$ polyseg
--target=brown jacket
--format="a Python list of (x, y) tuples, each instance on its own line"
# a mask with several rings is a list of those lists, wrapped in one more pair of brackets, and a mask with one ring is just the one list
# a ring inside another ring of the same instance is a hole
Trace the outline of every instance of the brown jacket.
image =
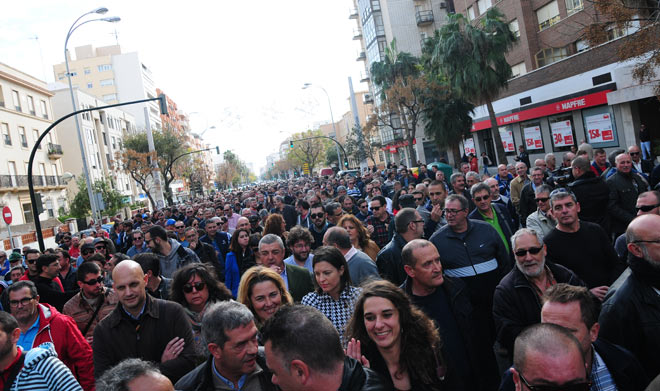
[[(88, 323), (95, 313), (96, 306), (92, 307), (82, 296), (82, 292), (79, 292), (64, 305), (63, 313), (73, 318), (81, 332), (86, 328)], [(88, 339), (93, 336), (93, 331), (97, 324), (111, 312), (116, 306), (118, 302), (116, 293), (111, 288), (106, 288), (104, 294), (104, 300), (101, 308), (89, 327), (87, 333), (83, 336)]]

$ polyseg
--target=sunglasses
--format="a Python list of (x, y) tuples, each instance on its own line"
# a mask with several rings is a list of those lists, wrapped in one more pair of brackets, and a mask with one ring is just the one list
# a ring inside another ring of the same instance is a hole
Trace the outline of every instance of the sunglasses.
[(519, 257), (521, 257), (525, 256), (528, 252), (532, 255), (535, 255), (539, 253), (543, 248), (542, 246), (540, 247), (532, 247), (528, 249), (523, 249), (517, 250), (514, 254)]
[(28, 264), (32, 264), (36, 263), (36, 259), (29, 259), (31, 260), (26, 260), (27, 265)]
[(184, 293), (191, 293), (194, 289), (199, 292), (205, 288), (205, 283), (203, 282), (196, 282), (193, 284), (187, 284), (183, 285), (182, 289)]
[(372, 207), (371, 209), (375, 211), (377, 211), (381, 209), (381, 206), (372, 206)]
[(491, 197), (489, 196), (485, 196), (483, 197), (476, 197), (473, 199), (477, 202), (480, 202), (486, 200), (487, 200)]
[(181, 225), (183, 226), (175, 226), (176, 229), (181, 229), (185, 227), (186, 226)]
[(589, 381), (578, 383), (562, 385), (530, 385), (528, 381), (524, 377), (520, 372), (519, 376), (522, 381), (525, 385), (528, 388), (532, 391), (586, 391), (590, 390), (591, 386), (591, 382)]
[(632, 156), (636, 156), (640, 154), (640, 152), (630, 152), (631, 157)]
[(93, 286), (97, 284), (102, 284), (104, 280), (105, 279), (101, 276), (98, 277), (98, 278), (86, 281), (83, 281), (84, 284), (91, 286)]
[(367, 208), (367, 206), (365, 203), (364, 205), (360, 205), (359, 208), (362, 209)]
[(95, 247), (95, 250), (103, 250), (105, 251), (106, 249), (107, 248), (103, 246), (102, 246)]
[(635, 208), (637, 212), (641, 211), (646, 212), (648, 212), (659, 206), (660, 206), (660, 204), (654, 204), (656, 205), (652, 205), (636, 206)]
[(419, 202), (423, 200), (423, 197), (414, 197), (414, 200), (417, 202)]
[[(88, 249), (86, 249), (81, 252), (84, 255), (94, 253), (94, 250)], [(29, 260), (28, 263), (30, 263)]]
[(543, 197), (539, 198), (535, 198), (534, 201), (538, 203), (539, 202), (545, 202), (549, 200), (549, 197)]
[(313, 219), (319, 218), (323, 218), (324, 217), (324, 213), (319, 213), (315, 214), (310, 214), (310, 217)]

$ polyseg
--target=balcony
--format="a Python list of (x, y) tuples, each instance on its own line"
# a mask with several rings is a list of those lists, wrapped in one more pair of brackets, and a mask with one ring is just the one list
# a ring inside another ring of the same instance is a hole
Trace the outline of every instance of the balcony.
[(360, 40), (362, 37), (362, 31), (359, 29), (353, 31), (353, 40)]
[(48, 143), (48, 157), (51, 159), (55, 160), (61, 158), (63, 154), (61, 145), (58, 144)]
[(362, 61), (366, 59), (366, 55), (365, 51), (361, 51), (357, 56), (356, 61)]
[(349, 19), (358, 19), (359, 14), (357, 9), (350, 9), (349, 14)]
[(360, 82), (367, 82), (370, 80), (370, 76), (369, 72), (365, 70), (366, 71), (361, 72), (360, 75)]
[(421, 26), (429, 24), (434, 22), (433, 10), (425, 10), (423, 11), (417, 11), (416, 14), (416, 22), (418, 26)]
[[(28, 188), (28, 175), (0, 175), (0, 191), (9, 189)], [(61, 176), (47, 176), (33, 175), (33, 183), (35, 187), (56, 186), (65, 186)]]

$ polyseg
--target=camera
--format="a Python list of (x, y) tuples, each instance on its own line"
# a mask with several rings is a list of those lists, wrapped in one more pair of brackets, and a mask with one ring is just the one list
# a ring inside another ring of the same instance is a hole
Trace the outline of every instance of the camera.
[(553, 182), (548, 184), (550, 184), (554, 187), (562, 187), (567, 185), (574, 180), (572, 173), (572, 169), (569, 167), (562, 167), (552, 171), (552, 177), (548, 178), (548, 182)]

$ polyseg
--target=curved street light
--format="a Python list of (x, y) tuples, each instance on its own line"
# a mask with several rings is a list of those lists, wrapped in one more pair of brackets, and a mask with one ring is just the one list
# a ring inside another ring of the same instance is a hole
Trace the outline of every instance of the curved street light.
[[(78, 17), (68, 30), (65, 41), (64, 48), (65, 63), (73, 111), (77, 111), (77, 107), (71, 79), (71, 74), (68, 61), (68, 50), (67, 48), (69, 39), (74, 31), (79, 27), (87, 23), (98, 21), (102, 21), (114, 23), (120, 21), (120, 17), (107, 17), (87, 20), (81, 23), (77, 23), (87, 15), (96, 14), (104, 14), (108, 12), (108, 9), (104, 7), (99, 7)], [(93, 192), (91, 180), (89, 174), (87, 163), (87, 158), (85, 150), (78, 115), (74, 116), (78, 141), (81, 154), (83, 173), (85, 180), (93, 218), (95, 220), (100, 217), (98, 207)], [(40, 217), (35, 216), (36, 220)]]
[[(327, 98), (329, 107), (332, 125), (334, 134), (338, 145), (338, 134), (336, 130), (336, 126), (334, 121), (330, 98), (328, 92), (321, 86), (310, 83), (304, 83), (302, 89), (307, 89), (311, 87), (316, 87), (321, 89), (325, 94)], [(341, 156), (339, 150), (339, 146), (335, 145), (336, 148), (338, 171), (341, 167)]]

